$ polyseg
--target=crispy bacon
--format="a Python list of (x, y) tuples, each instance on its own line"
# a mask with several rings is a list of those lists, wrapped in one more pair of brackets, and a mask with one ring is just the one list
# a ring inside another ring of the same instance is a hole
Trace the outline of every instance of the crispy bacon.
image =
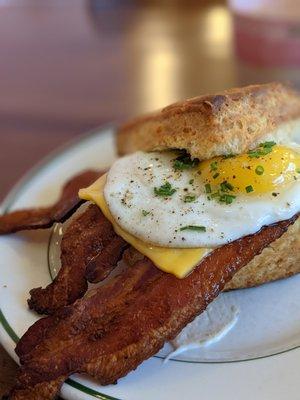
[(195, 270), (183, 280), (157, 270), (148, 259), (140, 260), (105, 285), (93, 291), (87, 296), (71, 305), (58, 310), (54, 315), (37, 321), (25, 334), (17, 346), (16, 350), (22, 365), (15, 388), (11, 392), (10, 398), (14, 400), (31, 399), (52, 399), (66, 377), (75, 372), (86, 373), (98, 379), (101, 384), (111, 384), (135, 368), (144, 360), (153, 355), (163, 346), (164, 342), (175, 337), (183, 327), (203, 311), (206, 307), (219, 293), (234, 274), (273, 241), (280, 237), (295, 220), (296, 217), (264, 228), (259, 232), (243, 238), (217, 249), (207, 256)]
[(78, 196), (78, 192), (80, 188), (88, 186), (104, 173), (103, 172), (92, 170), (87, 170), (70, 179), (64, 186), (59, 200), (53, 205), (48, 207), (19, 210), (0, 216), (0, 234), (5, 234), (12, 233), (23, 230), (27, 230), (47, 228), (51, 227), (56, 222), (62, 222), (69, 218), (83, 202)]
[(100, 254), (99, 254), (88, 262), (87, 267), (86, 265), (85, 275), (88, 281), (92, 283), (97, 283), (104, 280), (109, 274), (120, 259), (124, 251), (128, 246), (127, 242), (125, 242), (119, 235), (115, 235), (109, 243), (103, 249)]
[(85, 276), (86, 266), (89, 265), (90, 273), (93, 273), (93, 264), (97, 272), (97, 281), (104, 279), (116, 265), (120, 258), (127, 244), (123, 239), (116, 235), (111, 224), (104, 216), (99, 208), (95, 205), (90, 205), (80, 216), (70, 223), (63, 237), (61, 245), (61, 268), (56, 278), (44, 289), (40, 288), (32, 289), (30, 292), (31, 297), (28, 301), (29, 307), (40, 313), (51, 314), (60, 307), (73, 303), (74, 301), (83, 296), (87, 289), (87, 281)]

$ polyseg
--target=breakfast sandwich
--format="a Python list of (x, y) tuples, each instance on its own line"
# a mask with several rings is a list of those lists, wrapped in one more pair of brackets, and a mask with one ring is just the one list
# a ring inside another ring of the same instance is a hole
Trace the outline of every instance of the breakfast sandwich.
[[(64, 234), (61, 257), (62, 267), (54, 281), (48, 287), (33, 289), (28, 305), (37, 312), (51, 314), (37, 321), (20, 340), (16, 349), (21, 365), (17, 383), (9, 395), (10, 399), (53, 399), (67, 376), (75, 372), (88, 373), (104, 385), (115, 382), (157, 352), (167, 341), (171, 340), (224, 290), (253, 286), (298, 273), (300, 190), (300, 96), (290, 88), (276, 83), (229, 90), (216, 95), (202, 96), (175, 104), (148, 116), (137, 119), (121, 127), (117, 134), (117, 148), (120, 156), (106, 173), (89, 172), (88, 184), (75, 177), (70, 192), (63, 191), (61, 199), (53, 208), (15, 212), (0, 218), (0, 232), (4, 233), (49, 226), (56, 221), (64, 220), (85, 200), (89, 205), (72, 218)], [(119, 260), (125, 261), (125, 267), (110, 280), (104, 280), (116, 266)], [(87, 281), (98, 282), (103, 280), (103, 284), (87, 293)], [(79, 198), (73, 195), (75, 186), (79, 189)], [(61, 211), (63, 200), (69, 205)], [(92, 183), (94, 175), (100, 176)], [(45, 215), (49, 218), (43, 225)]]
[[(300, 211), (300, 108), (299, 97), (289, 89), (279, 84), (267, 84), (232, 90), (213, 96), (203, 96), (172, 105), (159, 112), (133, 121), (120, 128), (117, 138), (117, 147), (120, 155), (125, 156), (116, 161), (108, 173), (87, 189), (79, 191), (80, 197), (95, 202), (114, 226), (115, 231), (137, 250), (151, 259), (157, 267), (180, 278), (184, 278), (208, 254), (216, 248), (247, 235), (256, 233), (263, 227), (292, 217)], [(254, 286), (268, 281), (288, 276), (300, 270), (298, 222), (286, 234), (241, 271), (227, 287), (233, 288)]]

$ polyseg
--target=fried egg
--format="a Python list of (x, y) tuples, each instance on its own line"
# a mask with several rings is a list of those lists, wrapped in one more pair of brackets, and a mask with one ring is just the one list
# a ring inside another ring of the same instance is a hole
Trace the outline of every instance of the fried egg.
[(300, 151), (297, 144), (284, 145), (269, 141), (262, 144), (245, 154), (221, 156), (206, 161), (192, 160), (185, 154), (174, 151), (158, 152), (137, 152), (121, 158), (114, 163), (107, 175), (90, 187), (80, 191), (80, 197), (97, 203), (108, 219), (112, 222), (116, 232), (143, 254), (150, 258), (156, 266), (179, 277), (184, 277), (213, 249), (242, 237), (259, 231), (263, 226), (290, 218), (300, 211)]
[(213, 247), (220, 246), (249, 234), (255, 233), (263, 226), (291, 217), (300, 210), (300, 150), (274, 145), (266, 156), (260, 156), (256, 153), (243, 154), (232, 157), (217, 157), (186, 168), (177, 153), (171, 152), (135, 153), (117, 160), (108, 173), (104, 193), (106, 202), (113, 217), (124, 230), (146, 242), (165, 247), (185, 248), (194, 247)]

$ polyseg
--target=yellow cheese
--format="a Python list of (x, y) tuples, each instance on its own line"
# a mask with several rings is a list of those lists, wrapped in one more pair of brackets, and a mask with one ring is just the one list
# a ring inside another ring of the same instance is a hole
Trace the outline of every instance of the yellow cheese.
[(90, 186), (79, 191), (79, 198), (86, 200), (91, 201), (98, 205), (106, 217), (112, 224), (116, 233), (141, 253), (149, 258), (159, 269), (172, 274), (179, 278), (183, 278), (189, 274), (193, 269), (211, 250), (206, 248), (173, 248), (161, 247), (146, 243), (126, 231), (117, 224), (112, 215), (106, 203), (103, 191), (106, 181), (106, 175), (104, 175)]

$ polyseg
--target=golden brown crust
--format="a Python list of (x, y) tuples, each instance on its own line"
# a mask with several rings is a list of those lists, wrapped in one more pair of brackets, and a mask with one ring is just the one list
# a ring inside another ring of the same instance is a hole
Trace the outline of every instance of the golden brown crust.
[[(217, 155), (245, 152), (266, 136), (273, 133), (274, 137), (282, 135), (288, 135), (295, 126), (300, 128), (300, 96), (289, 87), (279, 83), (271, 83), (262, 85), (254, 85), (242, 88), (233, 89), (214, 95), (201, 96), (171, 105), (158, 112), (135, 120), (126, 124), (119, 129), (117, 140), (118, 151), (121, 155), (139, 150), (147, 151), (174, 148), (185, 148), (194, 158), (207, 159)], [(255, 286), (270, 281), (283, 278), (300, 272), (300, 245), (300, 224), (298, 221), (282, 238), (278, 240), (241, 270), (225, 288), (232, 289)], [(131, 252), (126, 254), (130, 262)]]
[(300, 118), (300, 96), (289, 87), (279, 83), (270, 83), (262, 85), (254, 85), (229, 90), (213, 95), (205, 95), (173, 104), (159, 111), (132, 121), (120, 127), (117, 137), (117, 146), (119, 154), (122, 155), (140, 150), (146, 151), (163, 150), (174, 148), (186, 149), (192, 156), (202, 159), (208, 159), (217, 155), (245, 152), (266, 135), (280, 127), (282, 123)]
[(296, 274), (300, 272), (300, 220), (298, 219), (295, 223), (288, 228), (287, 232), (262, 251), (262, 253), (258, 255), (248, 264), (237, 273), (230, 282), (226, 285), (225, 290), (244, 288), (256, 286), (272, 281), (288, 277)]

